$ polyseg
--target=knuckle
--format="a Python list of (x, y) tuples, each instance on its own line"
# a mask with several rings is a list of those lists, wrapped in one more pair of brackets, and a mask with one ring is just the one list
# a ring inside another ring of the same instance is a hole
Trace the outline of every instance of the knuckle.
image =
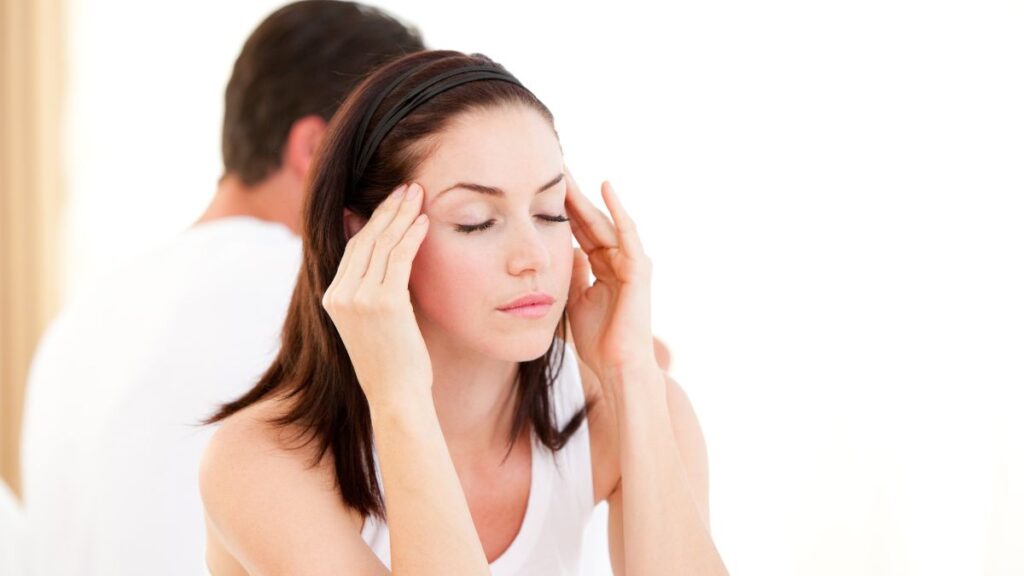
[(330, 291), (323, 297), (323, 303), (324, 307), (329, 313), (334, 314), (345, 310), (347, 303), (342, 295), (334, 291)]

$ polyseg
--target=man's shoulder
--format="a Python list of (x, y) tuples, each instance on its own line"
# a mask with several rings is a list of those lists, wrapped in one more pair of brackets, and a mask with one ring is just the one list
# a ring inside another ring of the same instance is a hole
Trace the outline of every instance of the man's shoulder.
[(284, 257), (292, 257), (301, 253), (301, 239), (282, 224), (264, 221), (253, 217), (240, 216), (223, 218), (191, 226), (183, 231), (173, 241), (183, 246), (219, 247), (251, 249), (257, 253), (268, 250), (278, 252)]

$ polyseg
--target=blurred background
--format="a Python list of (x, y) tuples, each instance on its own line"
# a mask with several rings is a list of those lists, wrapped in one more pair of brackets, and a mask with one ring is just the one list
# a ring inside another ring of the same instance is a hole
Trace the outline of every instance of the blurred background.
[[(732, 574), (793, 575), (1024, 575), (1024, 346), (1024, 4), (1007, 0), (812, 2), (541, 2), (491, 3), (436, 0), (370, 2), (418, 26), (430, 47), (484, 53), (503, 64), (538, 95), (554, 113), (566, 159), (587, 195), (600, 206), (600, 180), (610, 179), (636, 220), (654, 267), (653, 330), (672, 350), (672, 375), (688, 393), (702, 425), (709, 455), (712, 536)], [(19, 492), (18, 445), (26, 371), (40, 334), (61, 307), (121, 265), (190, 225), (207, 205), (221, 173), (220, 138), (225, 84), (245, 36), (281, 2), (185, 0), (169, 3), (98, 0), (0, 0), (0, 472), (16, 498)], [(586, 574), (606, 569), (593, 559)]]

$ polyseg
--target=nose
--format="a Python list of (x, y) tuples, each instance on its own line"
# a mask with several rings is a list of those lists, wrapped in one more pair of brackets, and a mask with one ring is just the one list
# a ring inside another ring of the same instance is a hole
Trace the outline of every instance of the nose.
[(529, 271), (538, 272), (545, 270), (550, 264), (551, 256), (550, 251), (545, 241), (544, 232), (538, 227), (543, 225), (517, 219), (507, 237), (506, 251), (508, 272), (512, 275), (517, 276)]

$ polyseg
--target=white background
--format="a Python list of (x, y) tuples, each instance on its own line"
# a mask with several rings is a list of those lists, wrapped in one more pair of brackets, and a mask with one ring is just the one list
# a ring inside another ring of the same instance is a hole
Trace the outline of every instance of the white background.
[[(1024, 3), (1005, 1), (758, 1), (585, 3), (497, 2), (378, 2), (419, 27), (430, 47), (485, 53), (503, 64), (544, 100), (555, 115), (567, 161), (589, 197), (599, 205), (601, 180), (611, 180), (634, 217), (654, 266), (654, 330), (674, 352), (673, 376), (686, 389), (700, 418), (710, 455), (712, 534), (732, 575), (1020, 575), (1024, 567), (1024, 363)], [(170, 3), (69, 0), (68, 181), (71, 194), (63, 222), (66, 261), (62, 291), (70, 298), (120, 264), (187, 227), (206, 206), (219, 176), (223, 90), (241, 44), (278, 2), (186, 0)], [(590, 534), (589, 573), (601, 573), (600, 527)]]

